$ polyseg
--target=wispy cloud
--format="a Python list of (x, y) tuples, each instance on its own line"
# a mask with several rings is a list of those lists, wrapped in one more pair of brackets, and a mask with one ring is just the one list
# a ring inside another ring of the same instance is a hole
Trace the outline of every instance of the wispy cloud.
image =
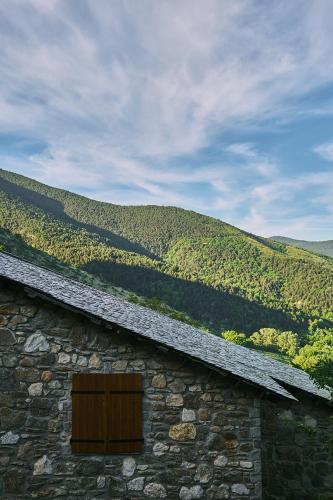
[(324, 233), (329, 235), (333, 228), (333, 172), (320, 171), (316, 173), (310, 173), (300, 176), (289, 177), (279, 175), (267, 182), (255, 186), (249, 193), (251, 200), (248, 205), (248, 210), (240, 224), (244, 229), (248, 229), (254, 233), (267, 236), (276, 235), (284, 235), (302, 239), (322, 239)]
[[(45, 182), (75, 190), (113, 202), (175, 204), (211, 213), (266, 233), (276, 198), (281, 185), (289, 194), (288, 179), (280, 178), (278, 161), (254, 143), (240, 139), (229, 141), (223, 139), (224, 132), (261, 125), (269, 119), (287, 122), (291, 117), (312, 109), (312, 104), (299, 106), (297, 101), (311, 91), (333, 83), (333, 58), (332, 8), (330, 0), (268, 2), (264, 7), (261, 1), (189, 0), (134, 1), (80, 0), (79, 4), (66, 0), (13, 0), (9, 3), (0, 3), (0, 133), (22, 135), (45, 146), (22, 159), (6, 158), (6, 163)], [(218, 144), (221, 150), (220, 159), (201, 156), (204, 150), (216, 150)], [(257, 222), (258, 198), (266, 212), (261, 214), (262, 223)], [(323, 156), (331, 154), (328, 150), (316, 151)], [(313, 103), (313, 112), (318, 114), (318, 103)]]
[(246, 158), (256, 158), (257, 154), (254, 148), (254, 145), (250, 143), (234, 143), (229, 145), (226, 149), (226, 151)]
[(318, 146), (314, 148), (314, 152), (316, 153), (323, 158), (328, 161), (333, 161), (333, 142), (329, 142), (331, 143), (326, 143), (319, 145)]

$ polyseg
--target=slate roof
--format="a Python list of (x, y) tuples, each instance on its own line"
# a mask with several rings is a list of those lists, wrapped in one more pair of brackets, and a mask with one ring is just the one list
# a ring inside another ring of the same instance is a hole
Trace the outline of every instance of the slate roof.
[(146, 308), (129, 302), (25, 261), (8, 254), (0, 252), (0, 275), (13, 281), (26, 286), (52, 299), (67, 305), (90, 316), (96, 317), (110, 324), (115, 324), (143, 337), (147, 338), (169, 347), (211, 366), (216, 369), (220, 369), (267, 390), (290, 399), (297, 399), (283, 385), (291, 386), (317, 396), (328, 399), (329, 395), (328, 391), (319, 389), (305, 372), (274, 360), (259, 353), (232, 343)]

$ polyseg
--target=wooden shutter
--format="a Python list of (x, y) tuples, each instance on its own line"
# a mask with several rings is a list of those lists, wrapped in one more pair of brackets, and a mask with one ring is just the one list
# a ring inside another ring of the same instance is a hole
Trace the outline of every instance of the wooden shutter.
[(142, 434), (142, 374), (74, 374), (72, 392), (72, 437), (71, 441), (73, 453), (134, 453), (141, 452), (143, 443)]

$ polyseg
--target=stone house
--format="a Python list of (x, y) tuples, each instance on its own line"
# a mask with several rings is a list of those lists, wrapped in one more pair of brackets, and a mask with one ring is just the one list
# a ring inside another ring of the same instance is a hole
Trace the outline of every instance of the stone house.
[(251, 350), (227, 342), (215, 336), (6, 254), (0, 254), (0, 497), (5, 499), (38, 498), (89, 499), (195, 499), (199, 498), (333, 500), (333, 473), (330, 435), (332, 424), (327, 392), (319, 389), (304, 372), (280, 363)]

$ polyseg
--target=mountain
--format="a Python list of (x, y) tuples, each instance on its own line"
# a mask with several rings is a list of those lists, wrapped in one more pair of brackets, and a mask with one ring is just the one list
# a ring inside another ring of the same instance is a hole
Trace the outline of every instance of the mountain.
[(311, 241), (299, 240), (286, 237), (282, 236), (273, 236), (269, 239), (276, 241), (289, 245), (300, 248), (305, 249), (310, 251), (321, 255), (333, 257), (333, 240), (321, 241)]
[(60, 266), (59, 271), (77, 273), (78, 279), (95, 280), (101, 286), (119, 289), (144, 297), (154, 307), (162, 301), (177, 314), (187, 315), (216, 332), (227, 329), (234, 329), (249, 334), (262, 326), (302, 332), (307, 329), (309, 320), (324, 318), (329, 324), (333, 323), (333, 259), (250, 234), (219, 220), (180, 208), (155, 206), (122, 206), (92, 200), (70, 192), (50, 187), (28, 178), (0, 169), (0, 241), (6, 250), (33, 260), (38, 257), (47, 266)]
[(0, 251), (6, 250), (11, 254), (17, 255), (27, 261), (32, 262), (42, 267), (51, 269), (72, 279), (80, 281), (88, 285), (114, 295), (150, 308), (158, 311), (168, 316), (199, 328), (204, 329), (203, 325), (189, 317), (188, 315), (172, 308), (162, 301), (156, 299), (149, 299), (142, 297), (106, 282), (102, 279), (88, 272), (64, 263), (57, 259), (26, 244), (21, 237), (13, 234), (4, 229), (0, 228)]

